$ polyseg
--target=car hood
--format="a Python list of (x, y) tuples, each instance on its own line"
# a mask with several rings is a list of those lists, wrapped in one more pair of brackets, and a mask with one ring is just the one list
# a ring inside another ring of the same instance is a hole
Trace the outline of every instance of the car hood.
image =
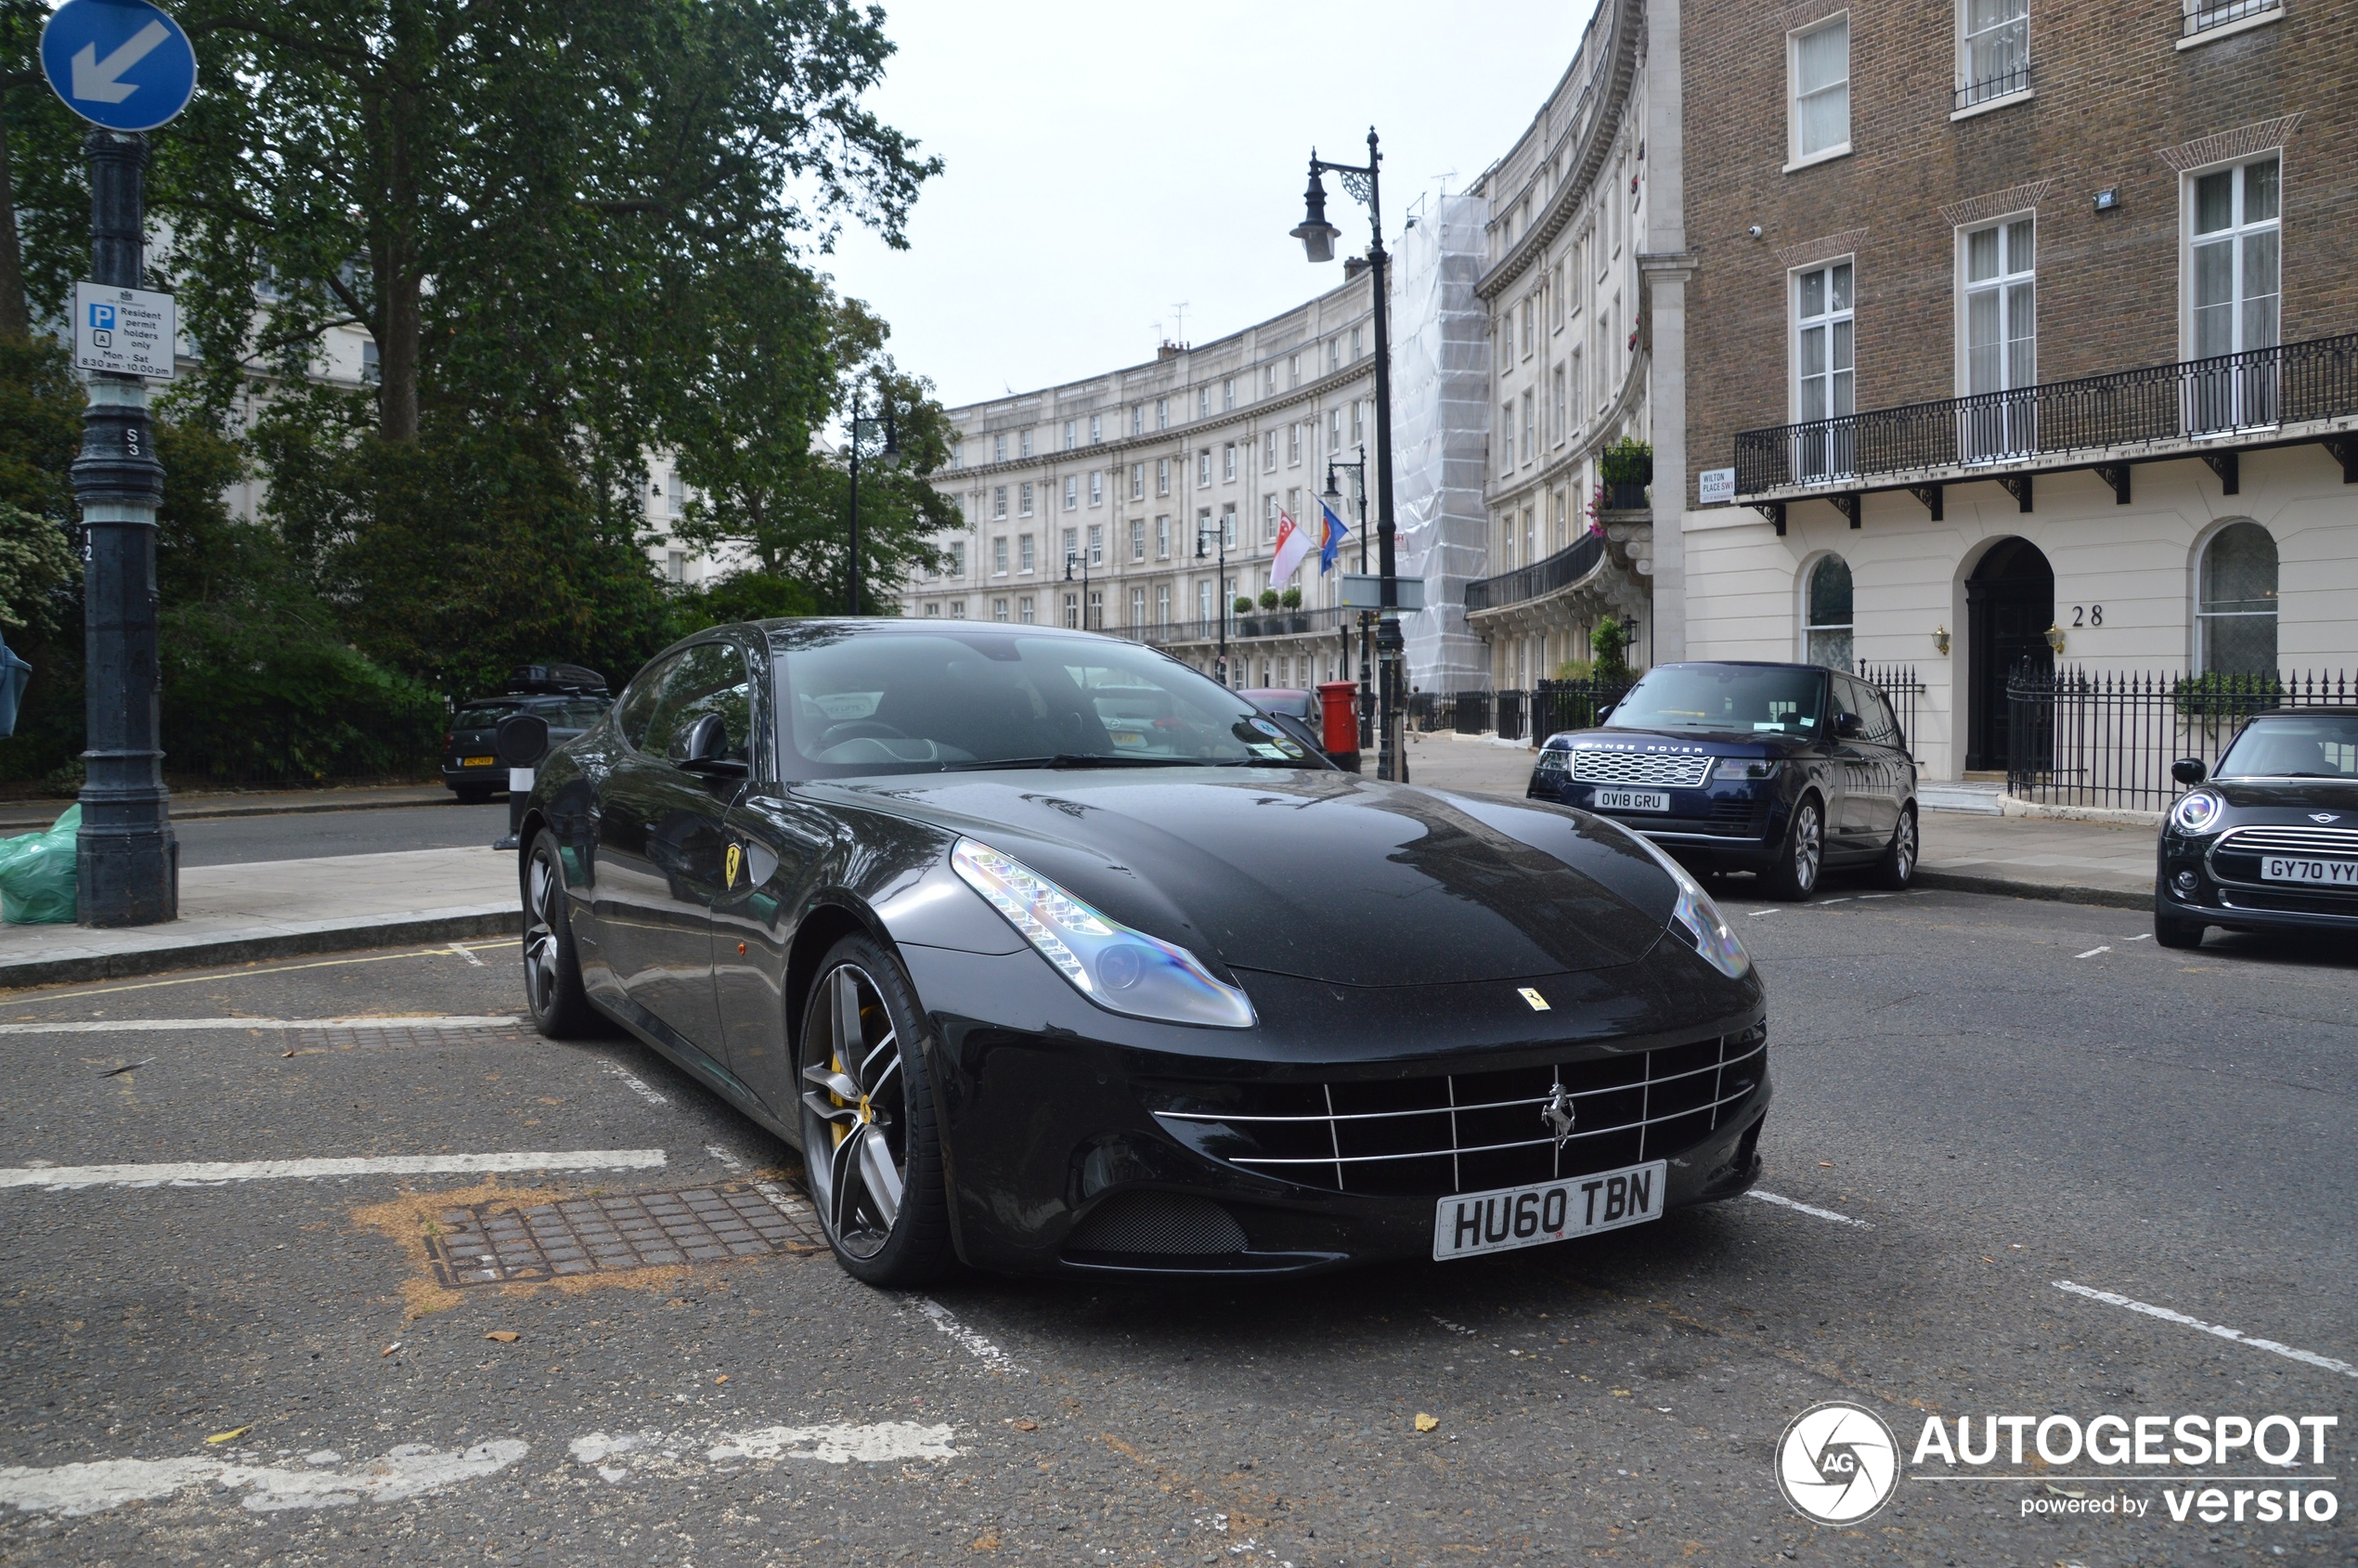
[(797, 787), (805, 797), (917, 819), (990, 843), (1117, 919), (1234, 967), (1366, 987), (1527, 978), (1629, 964), (1659, 940), (1678, 892), (1672, 877), (1628, 833), (1586, 813), (1374, 781), (1337, 771), (1192, 769), (1010, 771), (815, 784)]
[(2326, 779), (2264, 780), (2210, 780), (2209, 786), (2233, 807), (2256, 810), (2326, 811), (2343, 817), (2342, 822), (2331, 825), (2358, 828), (2358, 784)]
[(1600, 728), (1552, 735), (1547, 745), (1559, 749), (1603, 749), (1674, 755), (1697, 755), (1785, 758), (1808, 749), (1816, 743), (1806, 737), (1732, 731), (1656, 731)]

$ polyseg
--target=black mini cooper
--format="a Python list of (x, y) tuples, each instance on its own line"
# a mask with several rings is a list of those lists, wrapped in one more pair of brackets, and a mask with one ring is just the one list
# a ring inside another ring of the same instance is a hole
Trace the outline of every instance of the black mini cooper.
[(2209, 925), (2234, 929), (2358, 928), (2358, 709), (2309, 708), (2258, 714), (2238, 733), (2211, 772), (2199, 758), (2181, 759), (2171, 771), (2180, 783), (2194, 786), (2168, 813), (2159, 839), (2156, 902), (2156, 939), (2165, 948), (2196, 948)]
[(1827, 865), (1871, 865), (1883, 888), (1905, 889), (1913, 876), (1918, 854), (1916, 770), (1900, 727), (1882, 692), (1865, 680), (1819, 666), (1739, 662), (1696, 662), (1658, 666), (1644, 675), (1594, 729), (1552, 734), (1540, 751), (1526, 795), (1612, 817), (1690, 864), (1707, 870), (1756, 872), (1777, 898), (1806, 899)]

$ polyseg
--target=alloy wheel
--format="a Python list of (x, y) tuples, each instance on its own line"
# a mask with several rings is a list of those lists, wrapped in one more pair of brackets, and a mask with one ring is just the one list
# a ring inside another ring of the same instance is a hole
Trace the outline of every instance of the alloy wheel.
[(524, 952), (529, 999), (536, 1015), (545, 1017), (555, 1004), (559, 991), (561, 957), (557, 923), (561, 915), (558, 901), (563, 897), (561, 880), (551, 856), (544, 850), (535, 853), (530, 867)]
[(1911, 875), (1917, 854), (1916, 829), (1915, 818), (1913, 812), (1904, 811), (1900, 815), (1894, 857), (1894, 867), (1898, 880), (1905, 882)]
[(1820, 815), (1814, 803), (1805, 802), (1798, 810), (1794, 828), (1793, 870), (1794, 885), (1805, 893), (1813, 888), (1818, 877), (1822, 850)]
[(822, 978), (824, 1006), (814, 1010), (802, 1069), (806, 1160), (814, 1199), (833, 1238), (840, 1249), (855, 1258), (872, 1258), (884, 1248), (900, 1213), (907, 1171), (907, 1126), (898, 1032), (874, 978), (859, 965), (844, 963)]

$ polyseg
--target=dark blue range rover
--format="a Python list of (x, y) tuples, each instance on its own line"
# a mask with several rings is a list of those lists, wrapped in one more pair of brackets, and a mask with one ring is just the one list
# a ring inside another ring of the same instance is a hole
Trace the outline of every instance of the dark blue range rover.
[(1864, 680), (1818, 666), (1737, 662), (1660, 665), (1644, 675), (1594, 729), (1552, 734), (1540, 751), (1527, 795), (1612, 817), (1698, 870), (1756, 872), (1774, 897), (1806, 899), (1828, 865), (1871, 864), (1881, 887), (1903, 890), (1913, 876), (1918, 852), (1916, 770), (1899, 726), (1884, 694)]

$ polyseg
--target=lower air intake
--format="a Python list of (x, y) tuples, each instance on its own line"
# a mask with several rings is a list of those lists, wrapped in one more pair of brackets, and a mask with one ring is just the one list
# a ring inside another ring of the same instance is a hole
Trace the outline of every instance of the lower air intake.
[(1202, 1198), (1159, 1192), (1116, 1194), (1095, 1208), (1075, 1226), (1067, 1242), (1068, 1251), (1201, 1257), (1242, 1252), (1249, 1239), (1239, 1223), (1221, 1205)]

